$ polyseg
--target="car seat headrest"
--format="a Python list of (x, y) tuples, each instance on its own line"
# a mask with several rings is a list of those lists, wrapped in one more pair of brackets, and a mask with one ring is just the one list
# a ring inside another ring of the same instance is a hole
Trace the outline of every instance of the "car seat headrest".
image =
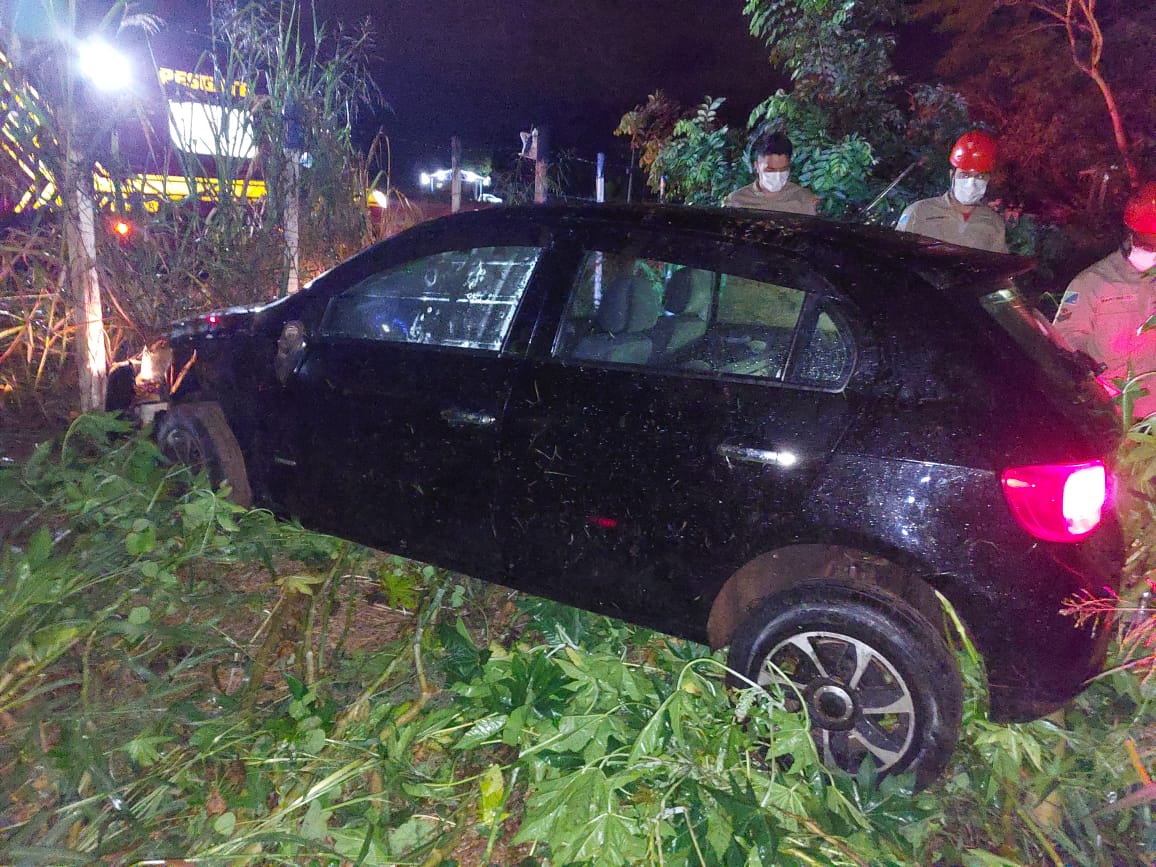
[(713, 276), (709, 271), (685, 267), (674, 272), (667, 282), (665, 292), (665, 309), (669, 314), (705, 317), (710, 305)]
[(599, 329), (611, 333), (633, 333), (645, 331), (653, 327), (661, 312), (661, 306), (658, 295), (648, 278), (633, 276), (619, 278), (605, 285), (595, 319)]

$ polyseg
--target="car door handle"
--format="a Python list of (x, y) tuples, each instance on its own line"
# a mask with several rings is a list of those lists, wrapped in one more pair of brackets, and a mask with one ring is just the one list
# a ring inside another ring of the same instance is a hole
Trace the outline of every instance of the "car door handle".
[(469, 425), (483, 427), (493, 426), (496, 422), (496, 416), (485, 412), (466, 410), (460, 408), (453, 407), (441, 410), (440, 417), (452, 427), (459, 427)]
[(719, 455), (729, 460), (747, 463), (754, 463), (788, 469), (804, 462), (802, 456), (797, 452), (787, 449), (770, 449), (746, 445), (731, 441), (726, 441), (718, 445), (716, 450)]

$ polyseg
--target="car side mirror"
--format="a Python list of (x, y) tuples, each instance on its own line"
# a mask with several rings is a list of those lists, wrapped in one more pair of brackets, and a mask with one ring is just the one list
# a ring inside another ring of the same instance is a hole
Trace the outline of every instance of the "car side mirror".
[(291, 320), (285, 324), (277, 341), (276, 354), (274, 360), (274, 369), (276, 377), (281, 385), (285, 385), (292, 374), (296, 371), (300, 364), (307, 344), (306, 337), (306, 329), (304, 323), (299, 320)]

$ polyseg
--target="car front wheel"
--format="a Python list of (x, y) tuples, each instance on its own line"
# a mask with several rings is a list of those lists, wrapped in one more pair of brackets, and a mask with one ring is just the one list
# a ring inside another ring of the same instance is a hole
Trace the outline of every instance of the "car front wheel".
[(161, 452), (173, 462), (187, 466), (195, 472), (204, 472), (215, 487), (227, 481), (232, 489), (230, 499), (242, 506), (251, 506), (252, 495), (240, 447), (221, 409), (216, 403), (201, 402), (175, 405), (165, 413), (158, 424), (156, 438)]
[(789, 711), (806, 711), (820, 759), (830, 768), (855, 774), (868, 757), (882, 775), (912, 771), (922, 788), (944, 771), (958, 738), (962, 709), (961, 679), (954, 657), (939, 632), (918, 612), (900, 598), (874, 586), (831, 581), (807, 581), (762, 602), (736, 631), (728, 661), (731, 669), (763, 686), (780, 685)]

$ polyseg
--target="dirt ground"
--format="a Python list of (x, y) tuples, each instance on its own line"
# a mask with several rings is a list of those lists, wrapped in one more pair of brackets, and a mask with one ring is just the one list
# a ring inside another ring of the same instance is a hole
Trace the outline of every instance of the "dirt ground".
[(68, 396), (43, 396), (35, 397), (0, 391), (0, 462), (24, 460), (38, 443), (48, 440), (65, 430), (77, 413)]

